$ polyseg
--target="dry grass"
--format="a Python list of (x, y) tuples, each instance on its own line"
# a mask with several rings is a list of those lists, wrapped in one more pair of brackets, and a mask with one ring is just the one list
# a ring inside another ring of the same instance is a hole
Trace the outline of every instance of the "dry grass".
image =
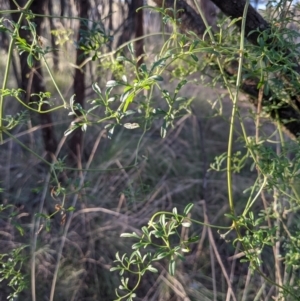
[[(143, 139), (138, 154), (136, 150), (140, 135), (138, 131), (121, 131), (108, 140), (105, 133), (96, 127), (86, 134), (86, 149), (95, 149), (90, 158), (91, 162), (88, 168), (95, 171), (79, 173), (77, 182), (84, 179), (86, 186), (79, 194), (70, 193), (65, 199), (65, 208), (75, 204), (76, 210), (73, 214), (67, 212), (66, 225), (61, 225), (62, 216), (58, 213), (51, 220), (50, 231), (46, 231), (46, 220), (42, 217), (38, 226), (35, 215), (40, 209), (42, 213), (49, 214), (55, 212), (55, 205), (61, 203), (61, 197), (51, 197), (52, 182), (48, 183), (47, 170), (42, 162), (12, 141), (7, 142), (1, 149), (1, 178), (5, 192), (1, 203), (14, 205), (13, 211), (18, 213), (15, 219), (25, 230), (24, 236), (20, 236), (16, 231), (11, 219), (2, 219), (2, 252), (23, 243), (35, 244), (32, 238), (39, 227), (35, 251), (35, 283), (38, 300), (48, 298), (51, 285), (55, 288), (54, 299), (67, 300), (113, 300), (114, 288), (118, 286), (116, 275), (109, 272), (116, 252), (130, 252), (130, 242), (119, 237), (122, 232), (139, 232), (141, 226), (146, 225), (151, 215), (160, 210), (170, 210), (176, 206), (180, 212), (187, 203), (194, 202), (193, 218), (223, 225), (230, 222), (222, 217), (228, 210), (226, 195), (226, 180), (223, 174), (206, 171), (215, 156), (226, 150), (227, 121), (218, 117), (213, 119), (205, 101), (196, 99), (202, 103), (196, 103), (197, 116), (187, 115), (178, 120), (164, 141), (159, 136), (159, 128), (154, 127)], [(195, 226), (189, 232), (200, 234), (201, 240), (193, 249), (186, 262), (179, 265), (176, 279), (168, 275), (163, 264), (158, 266), (160, 271), (158, 278), (146, 276), (139, 291), (139, 296), (145, 296), (140, 300), (191, 300), (195, 299), (214, 300), (214, 296), (218, 296), (218, 300), (224, 300), (227, 290), (226, 280), (223, 275), (216, 257), (217, 253), (227, 274), (230, 274), (231, 265), (227, 261), (227, 257), (233, 254), (234, 250), (221, 240), (217, 232)], [(236, 182), (248, 186), (251, 179), (246, 175), (236, 175)], [(33, 138), (32, 150), (40, 150), (40, 139)], [(64, 184), (70, 189), (76, 179), (68, 178), (68, 174)], [(241, 186), (236, 188), (236, 198), (242, 201)], [(22, 300), (31, 300), (29, 290), (22, 295)], [(30, 274), (30, 261), (23, 271)], [(125, 167), (134, 165), (137, 156), (139, 165), (129, 168)], [(84, 163), (78, 162), (78, 166), (85, 168)], [(37, 132), (31, 132), (32, 137), (36, 137)], [(231, 273), (234, 279), (235, 271), (234, 267)], [(58, 277), (53, 284), (53, 276)], [(193, 93), (199, 94), (200, 88)]]
[[(139, 130), (118, 130), (110, 141), (102, 127), (96, 125), (85, 134), (85, 157), (78, 159), (77, 167), (89, 170), (80, 172), (65, 171), (58, 178), (68, 191), (65, 201), (65, 207), (74, 206), (77, 210), (66, 213), (66, 221), (59, 211), (49, 221), (44, 217), (56, 211), (55, 206), (62, 203), (61, 195), (55, 196), (50, 193), (57, 188), (49, 173), (49, 168), (37, 157), (23, 148), (15, 141), (7, 138), (0, 149), (0, 187), (4, 188), (0, 203), (14, 205), (0, 216), (0, 254), (23, 244), (30, 245), (23, 253), (28, 256), (22, 269), (25, 274), (30, 275), (35, 286), (36, 300), (48, 300), (52, 293), (55, 300), (70, 301), (113, 300), (115, 296), (114, 290), (119, 285), (118, 274), (109, 272), (117, 251), (131, 253), (131, 241), (119, 237), (122, 232), (139, 232), (153, 214), (161, 209), (169, 211), (176, 206), (179, 212), (189, 203), (195, 203), (192, 218), (218, 225), (230, 225), (230, 220), (223, 215), (228, 212), (226, 174), (207, 171), (214, 158), (227, 150), (228, 118), (231, 108), (229, 100), (223, 102), (223, 116), (216, 116), (207, 101), (215, 101), (224, 90), (219, 89), (213, 90), (200, 86), (190, 86), (182, 92), (188, 96), (194, 96), (193, 115), (182, 116), (164, 139), (160, 139), (158, 123), (145, 134), (137, 154), (137, 147), (141, 134)], [(228, 300), (253, 301), (258, 289), (265, 284), (262, 278), (249, 276), (248, 265), (227, 259), (239, 251), (230, 244), (224, 241), (216, 231), (206, 227), (193, 225), (188, 232), (182, 232), (182, 238), (192, 233), (200, 236), (200, 242), (195, 244), (183, 263), (179, 262), (175, 278), (168, 275), (166, 261), (156, 265), (159, 275), (146, 275), (138, 291), (139, 300), (147, 301)], [(26, 124), (16, 130), (15, 137), (43, 157), (40, 127)], [(237, 211), (242, 210), (247, 198), (242, 191), (253, 184), (256, 174), (249, 169), (234, 176), (234, 189)], [(63, 87), (65, 96), (72, 94), (69, 83), (72, 77), (69, 67), (57, 77), (59, 85)], [(64, 112), (56, 115), (54, 125), (59, 137), (68, 126)], [(33, 300), (29, 287), (18, 299), (24, 301)], [(9, 290), (5, 285), (1, 287), (0, 300), (5, 300)], [(255, 132), (252, 119), (247, 119), (247, 129), (251, 133)], [(16, 223), (25, 230), (23, 237), (15, 228)], [(78, 193), (73, 193), (80, 184), (85, 183)], [(66, 153), (64, 148), (57, 158), (63, 158)], [(249, 107), (245, 106), (242, 113), (247, 116)], [(12, 113), (18, 111), (18, 106), (11, 106)], [(235, 148), (244, 151), (237, 142)], [(10, 219), (9, 214), (15, 212), (15, 216)], [(262, 300), (270, 300), (266, 294)], [(170, 83), (169, 90), (175, 88)], [(228, 237), (232, 240), (236, 237), (232, 235)], [(268, 132), (272, 126), (267, 126)], [(46, 214), (37, 216), (36, 213)]]

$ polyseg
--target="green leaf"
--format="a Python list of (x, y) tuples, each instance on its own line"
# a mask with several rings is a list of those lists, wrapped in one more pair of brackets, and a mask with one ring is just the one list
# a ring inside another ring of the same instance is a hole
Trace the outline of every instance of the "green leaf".
[(125, 254), (127, 253), (123, 254), (122, 259), (122, 260), (121, 259), (119, 255), (119, 252), (117, 252), (115, 256), (118, 261), (119, 261), (123, 261), (123, 258), (127, 255)]
[(115, 59), (119, 62), (123, 62), (124, 61), (128, 62), (133, 65), (135, 65), (133, 61), (123, 56), (120, 56)]
[(128, 80), (127, 82), (127, 78), (125, 74), (124, 76), (123, 74), (122, 79), (124, 82), (125, 83), (127, 84)]
[(108, 137), (107, 135), (108, 139), (111, 139), (114, 132), (115, 126), (117, 125), (112, 125), (109, 130), (108, 133)]
[(146, 75), (148, 75), (148, 72), (147, 67), (145, 63), (144, 63), (140, 65), (139, 70)]
[(133, 232), (134, 233), (123, 233), (119, 236), (121, 237), (125, 237), (129, 238), (133, 237), (136, 238), (140, 238), (137, 234)]
[(71, 207), (67, 208), (66, 212), (67, 210), (67, 212), (71, 212), (75, 210), (76, 208), (73, 206), (69, 206)]
[(178, 97), (174, 100), (177, 102), (186, 102), (187, 100), (187, 98), (185, 97)]
[(270, 89), (268, 82), (265, 82), (264, 87), (264, 93), (267, 97), (269, 95)]
[(131, 89), (128, 91), (127, 91), (121, 95), (120, 100), (122, 102), (126, 101), (126, 99), (130, 96), (131, 90)]
[(109, 97), (111, 98), (107, 99), (107, 103), (108, 103), (112, 102), (116, 100), (116, 97)]
[(49, 215), (42, 213), (36, 213), (35, 216), (37, 217), (41, 217), (47, 219), (49, 219)]
[(148, 78), (151, 80), (159, 81), (163, 81), (163, 77), (159, 75), (154, 75)]
[(157, 273), (159, 271), (157, 269), (150, 265), (147, 267), (147, 271), (148, 270), (153, 273)]
[(188, 203), (190, 204), (186, 205), (186, 208), (185, 206), (183, 213), (185, 214), (183, 215), (188, 215), (188, 214), (192, 209), (194, 205), (193, 203)]
[(177, 94), (181, 89), (185, 84), (186, 86), (187, 80), (183, 79), (185, 80), (180, 81), (175, 90), (175, 94)]
[(190, 249), (189, 248), (183, 248), (180, 250), (184, 253), (186, 253), (190, 252)]
[(197, 242), (199, 240), (199, 236), (192, 236), (194, 237), (190, 237), (188, 240), (189, 243)]
[(162, 231), (160, 231), (156, 230), (158, 231), (153, 231), (153, 235), (157, 238), (159, 238), (164, 237), (165, 233)]
[(145, 226), (142, 227), (142, 231), (147, 237), (149, 234), (149, 232), (147, 227)]
[(195, 54), (191, 54), (192, 59), (197, 62), (198, 62), (198, 58)]
[(106, 87), (110, 88), (111, 87), (115, 87), (120, 85), (120, 83), (114, 80), (111, 80), (107, 82)]
[(133, 43), (129, 43), (128, 45), (128, 49), (132, 56), (133, 54), (134, 56), (134, 48)]
[(175, 260), (171, 260), (169, 263), (169, 274), (172, 276), (176, 275), (175, 274), (176, 263)]
[(126, 110), (128, 111), (124, 112), (124, 116), (128, 116), (136, 113), (136, 111), (132, 110)]
[(24, 230), (21, 225), (17, 223), (13, 223), (14, 227), (18, 230), (21, 236), (25, 235), (24, 234)]
[(159, 260), (168, 256), (170, 254), (167, 252), (162, 252), (157, 254), (156, 254), (154, 258), (152, 259), (155, 260)]
[(102, 95), (101, 89), (100, 88), (98, 84), (96, 83), (95, 82), (92, 86), (92, 88), (98, 95)]
[[(124, 107), (123, 112), (126, 112), (129, 105), (133, 100), (133, 99), (135, 95), (136, 94), (132, 93), (128, 95), (127, 94), (126, 101)], [(126, 100), (124, 99), (123, 99), (122, 102)]]
[(165, 214), (161, 214), (160, 219), (160, 224), (164, 227), (166, 223), (165, 220)]
[(128, 60), (127, 59), (127, 58), (123, 56), (119, 56), (115, 59), (120, 62)]
[(137, 243), (136, 243), (132, 245), (132, 249), (137, 249), (141, 248), (144, 244), (144, 243), (139, 242)]
[(121, 280), (122, 285), (126, 288), (128, 287), (128, 284), (129, 278), (126, 278), (122, 277)]
[(241, 18), (243, 17), (238, 17), (240, 18), (236, 18), (232, 20), (228, 26), (228, 29), (230, 27), (237, 22), (243, 19)]
[(166, 127), (164, 126), (162, 126), (160, 130), (160, 134), (162, 138), (165, 138), (167, 133)]
[(30, 68), (34, 67), (33, 66), (33, 56), (30, 52), (27, 58), (27, 63)]
[(167, 57), (162, 58), (153, 63), (152, 68), (151, 66), (150, 75), (153, 72), (156, 67), (164, 67), (165, 65), (166, 60), (171, 56), (167, 56)]

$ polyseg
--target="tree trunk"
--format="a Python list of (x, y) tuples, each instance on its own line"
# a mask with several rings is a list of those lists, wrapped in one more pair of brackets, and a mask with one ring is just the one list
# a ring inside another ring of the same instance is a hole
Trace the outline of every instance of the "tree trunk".
[[(53, 69), (55, 72), (59, 71), (59, 56), (58, 45), (55, 45), (55, 38), (54, 34), (51, 33), (51, 44), (53, 56)], [(53, 10), (53, 4), (52, 0), (48, 0), (48, 9), (49, 15), (53, 16), (54, 15)], [(54, 18), (49, 18), (49, 22), (51, 31), (57, 30), (54, 24)]]
[[(75, 102), (79, 104), (82, 108), (84, 107), (85, 93), (85, 65), (84, 67), (75, 69), (74, 82), (73, 84), (75, 97)], [(79, 28), (77, 39), (78, 45), (80, 44), (80, 40), (82, 36), (81, 30), (87, 30), (87, 23), (86, 19), (88, 18), (89, 4), (89, 0), (77, 0), (76, 5), (77, 3), (78, 16), (81, 18)], [(73, 159), (77, 159), (78, 151), (82, 154), (82, 147), (83, 133), (81, 129), (76, 129), (72, 135), (69, 142), (69, 146)], [(76, 65), (79, 66), (83, 62), (85, 57), (84, 55), (84, 51), (78, 47), (76, 53)], [(77, 114), (80, 115), (80, 111), (76, 111)]]
[[(117, 43), (117, 47), (121, 46), (124, 42), (130, 41), (133, 35), (137, 38), (141, 38), (144, 34), (143, 19), (143, 10), (139, 10), (137, 13), (137, 9), (143, 6), (143, 0), (134, 0), (136, 1), (126, 2), (128, 6), (128, 14), (126, 19), (124, 20), (123, 31)], [(143, 50), (143, 39), (139, 39), (135, 44), (136, 57), (139, 58), (138, 65), (143, 64), (143, 56), (142, 58)]]
[[(135, 23), (134, 21), (135, 27), (135, 38), (140, 38), (144, 35), (143, 24), (143, 11), (141, 8), (139, 11), (135, 11), (139, 8), (143, 6), (143, 0), (137, 0), (132, 2), (136, 3), (135, 4), (134, 10), (135, 14)], [(138, 60), (138, 65), (141, 65), (143, 62), (143, 39), (140, 39), (136, 41), (135, 46), (136, 56)]]

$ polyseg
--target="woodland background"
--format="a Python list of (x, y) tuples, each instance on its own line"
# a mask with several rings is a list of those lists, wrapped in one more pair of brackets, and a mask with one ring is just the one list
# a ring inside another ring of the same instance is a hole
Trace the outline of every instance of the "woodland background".
[[(185, 79), (189, 82), (179, 90), (185, 101), (176, 112), (176, 118), (166, 125), (158, 114), (148, 119), (144, 116), (138, 116), (132, 121), (129, 114), (124, 116), (129, 125), (122, 123), (114, 126), (96, 121), (89, 123), (86, 132), (80, 122), (96, 96), (94, 82), (104, 91), (108, 81), (133, 80), (143, 66), (149, 66), (167, 48), (173, 51), (172, 39), (177, 43), (189, 28), (187, 23), (182, 23), (184, 27), (168, 21), (168, 14), (149, 7), (136, 11), (144, 5), (156, 7), (154, 2), (135, 1), (77, 0), (34, 0), (30, 7), (36, 28), (20, 27), (18, 40), (12, 53), (7, 85), (11, 89), (19, 89), (20, 99), (30, 107), (39, 104), (43, 114), (28, 110), (12, 95), (5, 95), (3, 125), (12, 124), (10, 131), (4, 132), (0, 149), (0, 262), (1, 266), (0, 300), (49, 300), (113, 300), (120, 283), (118, 272), (111, 272), (117, 252), (130, 254), (132, 241), (119, 236), (125, 232), (141, 233), (141, 227), (146, 226), (152, 215), (159, 211), (170, 212), (175, 206), (180, 213), (188, 203), (194, 203), (191, 218), (213, 225), (232, 226), (232, 217), (223, 215), (230, 212), (224, 163), (228, 146), (232, 101), (224, 83), (216, 74), (216, 63), (203, 53), (187, 54), (182, 61), (177, 61), (165, 67), (162, 86), (169, 91), (175, 91), (180, 80)], [(158, 273), (146, 273), (136, 292), (139, 300), (294, 300), (299, 282), (299, 228), (297, 188), (294, 197), (289, 199), (279, 188), (252, 188), (255, 193), (262, 192), (253, 206), (255, 216), (271, 207), (277, 215), (271, 223), (268, 214), (259, 230), (267, 228), (272, 241), (258, 256), (263, 263), (258, 269), (261, 273), (251, 274), (249, 261), (240, 261), (241, 241), (231, 243), (239, 236), (231, 231), (225, 239), (220, 235), (227, 231), (194, 224), (188, 228), (182, 228), (180, 234), (181, 241), (190, 235), (199, 235), (199, 240), (191, 245), (184, 262), (178, 259), (175, 276), (169, 275), (167, 258), (153, 263)], [(249, 91), (249, 75), (245, 80), (240, 96), (238, 112), (249, 135), (269, 144), (256, 155), (264, 160), (267, 148), (270, 162), (273, 154), (297, 164), (299, 111), (295, 106), (274, 108), (279, 92), (274, 91), (272, 107), (266, 100), (269, 94), (251, 82), (253, 90)], [(235, 167), (232, 186), (236, 212), (242, 212), (247, 201), (249, 189), (264, 170), (250, 160), (240, 134), (242, 129), (237, 121), (234, 137)], [(240, 32), (219, 9), (207, 10), (203, 9), (208, 22), (217, 33), (221, 27), (227, 33), (226, 55), (231, 59), (223, 61), (228, 80), (234, 86), (238, 50), (234, 54), (229, 45), (238, 45)], [(1, 20), (0, 43), (1, 47), (0, 82), (4, 82), (11, 36), (5, 28), (12, 28), (20, 16), (16, 4), (24, 8), (26, 1), (0, 1)], [(267, 18), (268, 14), (277, 5), (292, 14), (285, 24), (290, 30), (298, 31), (298, 6), (287, 1), (264, 2), (252, 1), (253, 8)], [(32, 31), (36, 31), (37, 45), (47, 53), (46, 61), (51, 71), (27, 46), (33, 44)], [(151, 95), (152, 106), (166, 112), (167, 108), (161, 95), (162, 89), (156, 88)], [(130, 106), (136, 112), (144, 110), (149, 88), (145, 85), (145, 89)], [(288, 95), (298, 95), (291, 87), (295, 80), (289, 69), (281, 78)], [(73, 115), (63, 108), (51, 112), (52, 107), (59, 104), (61, 96), (71, 104)], [(258, 127), (256, 116), (259, 100), (271, 108), (261, 116)], [(248, 221), (238, 232), (254, 237), (255, 222), (248, 227)], [(115, 59), (121, 55), (129, 58), (136, 63), (133, 68)], [(269, 142), (281, 138), (289, 147), (287, 153), (281, 145)], [(279, 182), (288, 190), (291, 181), (281, 178)], [(281, 292), (282, 287), (293, 290), (292, 297)], [(293, 166), (295, 172), (292, 177), (297, 185), (297, 166)], [(285, 231), (290, 232), (292, 244), (288, 244)], [(78, 127), (68, 135), (64, 135), (74, 124)], [(278, 257), (294, 259), (290, 265)], [(288, 135), (278, 129), (278, 124), (283, 125)], [(105, 108), (99, 106), (98, 115), (104, 114)], [(271, 78), (270, 90), (278, 84)], [(256, 150), (263, 144), (256, 140)], [(278, 179), (283, 172), (279, 171), (274, 178)], [(54, 168), (59, 176), (53, 179)], [(266, 281), (263, 275), (267, 275), (271, 281)], [(294, 35), (293, 44), (299, 43)], [(190, 40), (182, 43), (189, 46)], [(135, 128), (135, 123), (144, 125)], [(135, 275), (129, 281), (135, 282)], [(72, 99), (77, 105), (72, 107)]]

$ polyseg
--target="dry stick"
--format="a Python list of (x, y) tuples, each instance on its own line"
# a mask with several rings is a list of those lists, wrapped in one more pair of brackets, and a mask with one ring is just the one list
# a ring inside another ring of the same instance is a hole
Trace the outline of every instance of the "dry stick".
[[(77, 149), (78, 167), (81, 171), (79, 173), (81, 177), (82, 175), (82, 166), (81, 161), (82, 163), (81, 152), (82, 154), (81, 146), (83, 145), (77, 144)], [(78, 284), (72, 295), (72, 297), (70, 301), (73, 301), (81, 287), (80, 288), (80, 284), (79, 284)], [(86, 223), (84, 219), (85, 217), (85, 215), (82, 215), (82, 220), (83, 220), (82, 224), (84, 228), (84, 230), (87, 234), (86, 230), (85, 225), (86, 227)], [(78, 247), (80, 256), (83, 258), (84, 256), (84, 254), (82, 254), (82, 250)], [(81, 284), (84, 283), (84, 278), (83, 276), (80, 282), (81, 282)], [(66, 236), (66, 241), (70, 241), (69, 240)]]
[[(172, 195), (179, 194), (177, 193), (183, 192), (197, 184), (201, 183), (202, 180), (190, 180), (189, 179), (188, 184), (183, 183), (179, 186), (175, 188), (170, 191), (168, 191), (164, 194), (158, 199), (155, 199), (158, 194), (157, 190), (154, 193), (151, 197), (147, 202), (147, 204), (140, 208), (139, 215), (141, 219), (144, 218), (146, 222), (148, 219), (149, 214), (149, 210), (147, 206), (148, 205), (155, 201), (156, 204), (160, 204), (166, 199), (172, 197)], [(159, 192), (164, 189), (167, 189), (167, 185), (163, 183), (162, 184), (158, 189), (160, 190)]]
[[(46, 123), (48, 124), (33, 126), (35, 127), (30, 127), (30, 128), (21, 132), (14, 134), (15, 139), (20, 137), (31, 133), (38, 130), (57, 125), (61, 125), (63, 124), (70, 123), (67, 121), (59, 121), (61, 122)], [(9, 137), (3, 140), (3, 144), (8, 143), (8, 142), (13, 140), (13, 138)]]
[[(233, 256), (233, 261), (231, 266), (230, 277), (230, 279), (229, 277), (231, 284), (233, 281), (234, 277), (234, 273), (236, 265), (237, 260), (236, 255), (238, 254), (240, 247), (240, 242), (239, 240), (235, 249), (235, 252)], [(230, 299), (230, 296), (228, 292), (227, 295), (226, 300), (231, 300)]]
[[(57, 255), (57, 260), (53, 276), (49, 300), (52, 301), (54, 300), (54, 296), (56, 285), (58, 274), (58, 273), (60, 266), (60, 262), (62, 255), (63, 249), (66, 241), (69, 228), (70, 227), (73, 215), (73, 210), (70, 214), (69, 219), (68, 219), (62, 235), (61, 242)], [(80, 169), (81, 171), (82, 167), (80, 160), (79, 162), (80, 154), (80, 149), (77, 148), (77, 155), (78, 161), (77, 159), (78, 169)], [(72, 205), (70, 206), (75, 207), (78, 199), (79, 195), (80, 194), (76, 193), (73, 199)], [(84, 178), (82, 175), (82, 171), (79, 172), (81, 178), (79, 187), (82, 187), (84, 182)]]
[[(166, 271), (162, 271), (154, 283), (148, 291), (144, 298), (143, 297), (142, 301), (149, 301), (149, 297), (152, 292), (156, 290), (157, 291), (158, 291), (157, 288), (162, 279), (162, 274), (165, 273), (166, 273)], [(156, 299), (154, 300), (159, 300), (157, 299)]]
[[(162, 279), (167, 285), (173, 289), (173, 291), (185, 301), (191, 301), (190, 298), (188, 298), (187, 294), (184, 288), (180, 282), (175, 278), (173, 277), (169, 274), (167, 274), (167, 277), (165, 277), (162, 275), (161, 274)], [(174, 285), (171, 281), (171, 280), (174, 281)], [(168, 279), (169, 278), (171, 279)]]
[[(41, 228), (40, 223), (41, 225), (41, 216), (38, 216), (38, 217), (32, 229), (33, 231), (32, 233), (33, 239), (31, 251), (32, 252), (31, 259), (31, 281), (32, 301), (36, 301), (36, 291), (35, 282), (36, 278), (35, 271), (35, 254), (37, 242), (37, 237)], [(51, 169), (46, 176), (45, 184), (43, 188), (40, 204), (38, 213), (42, 213), (48, 189), (48, 185), (50, 181), (51, 173)], [(58, 146), (55, 154), (53, 158), (53, 162), (55, 161), (64, 143), (67, 138), (65, 135), (61, 140)], [(26, 130), (24, 134), (28, 133), (27, 132)], [(35, 128), (38, 129), (38, 127)]]
[(126, 206), (126, 198), (123, 192), (120, 194), (120, 196), (117, 208), (116, 207), (116, 212), (120, 213), (121, 208), (124, 206)]
[[(257, 301), (261, 300), (261, 296), (264, 292), (266, 284), (265, 282), (264, 282), (259, 290), (256, 294), (255, 299), (252, 301)], [(264, 299), (267, 301), (270, 299)]]
[[(67, 221), (61, 240), (60, 248), (59, 248), (57, 257), (57, 261), (53, 277), (51, 288), (50, 296), (49, 301), (53, 301), (58, 274), (58, 273), (60, 266), (60, 260), (62, 256), (62, 252), (65, 244), (68, 232), (74, 213), (74, 211), (72, 211)], [(85, 169), (88, 169), (94, 157), (96, 150), (97, 149), (103, 135), (103, 132), (101, 131), (98, 136), (96, 140), (90, 156)], [(83, 186), (87, 171), (84, 172), (80, 171), (80, 178), (81, 176), (79, 188)], [(80, 193), (76, 193), (73, 199), (72, 205), (70, 206), (75, 207)], [(77, 149), (78, 163), (78, 167), (81, 171), (82, 168), (80, 160), (79, 162), (80, 156), (80, 149)]]
[(246, 301), (247, 300), (247, 296), (249, 289), (249, 285), (251, 278), (251, 271), (249, 268), (248, 271), (246, 279), (245, 286), (242, 297), (242, 301)]
[(206, 238), (207, 230), (207, 226), (205, 225), (204, 224), (202, 232), (201, 237), (197, 246), (197, 250), (195, 255), (195, 259), (193, 268), (193, 272), (195, 272), (197, 268), (197, 260), (199, 257), (203, 249), (203, 245)]
[[(36, 301), (36, 288), (35, 283), (36, 279), (35, 270), (35, 256), (37, 241), (37, 237), (39, 232), (41, 228), (40, 226), (41, 216), (38, 216), (36, 223), (33, 225), (32, 229), (32, 233), (33, 239), (31, 251), (32, 255), (31, 256), (31, 285), (32, 301)], [(48, 186), (50, 181), (51, 171), (49, 171), (47, 175), (45, 180), (45, 184), (43, 188), (40, 204), (39, 209), (39, 213), (42, 213), (47, 193), (48, 189)]]
[[(212, 231), (210, 227), (208, 227), (208, 233), (210, 244), (211, 244), (214, 251), (216, 257), (220, 266), (226, 281), (228, 286), (228, 290), (229, 290), (232, 297), (234, 301), (237, 301), (229, 278), (223, 263), (218, 252), (218, 250), (213, 237)], [(207, 213), (205, 200), (204, 200), (200, 202), (203, 206), (204, 218), (204, 222), (209, 225), (209, 221)]]
[(271, 297), (275, 288), (274, 284), (270, 289), (265, 299), (265, 301), (268, 301), (272, 299), (275, 300), (272, 298)]
[[(212, 246), (212, 245), (211, 241), (209, 245), (210, 262), (212, 275), (213, 293), (213, 300), (216, 301), (217, 301), (217, 295), (216, 278), (216, 272), (215, 263), (215, 259)], [(208, 229), (209, 237), (211, 239), (209, 231), (211, 229)], [(208, 219), (205, 221), (208, 222)], [(209, 238), (209, 242), (210, 240)]]

